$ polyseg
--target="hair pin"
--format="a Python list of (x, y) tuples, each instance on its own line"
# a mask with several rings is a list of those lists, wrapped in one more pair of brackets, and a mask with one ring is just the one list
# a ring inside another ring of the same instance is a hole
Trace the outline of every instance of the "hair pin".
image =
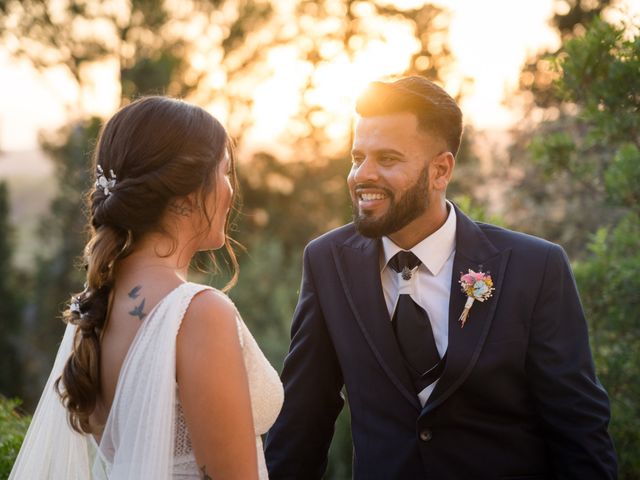
[(97, 178), (95, 186), (103, 191), (104, 195), (108, 196), (112, 193), (111, 190), (116, 184), (116, 175), (112, 169), (109, 170), (109, 177), (106, 177), (102, 168), (101, 165), (97, 165)]

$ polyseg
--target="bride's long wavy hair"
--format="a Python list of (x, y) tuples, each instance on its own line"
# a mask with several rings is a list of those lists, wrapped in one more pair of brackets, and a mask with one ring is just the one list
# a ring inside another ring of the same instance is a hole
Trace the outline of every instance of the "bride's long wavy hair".
[[(93, 157), (94, 173), (99, 166), (109, 179), (111, 170), (116, 176), (116, 185), (107, 192), (103, 188), (95, 187), (88, 192), (90, 239), (85, 248), (86, 283), (84, 291), (72, 297), (69, 308), (62, 313), (65, 322), (77, 325), (73, 350), (55, 387), (67, 409), (71, 425), (78, 432), (92, 433), (89, 417), (95, 408), (100, 390), (100, 338), (105, 327), (110, 293), (114, 282), (114, 269), (118, 261), (129, 255), (138, 240), (150, 232), (169, 233), (162, 229), (161, 220), (171, 200), (196, 192), (210, 227), (214, 212), (207, 212), (206, 197), (215, 192), (217, 168), (227, 151), (232, 158), (232, 185), (236, 187), (232, 144), (223, 126), (203, 109), (179, 100), (162, 97), (143, 97), (123, 107), (102, 128)], [(228, 233), (230, 221), (227, 217), (225, 228), (225, 247), (232, 271), (232, 277), (226, 288), (231, 288), (237, 279), (238, 265)]]

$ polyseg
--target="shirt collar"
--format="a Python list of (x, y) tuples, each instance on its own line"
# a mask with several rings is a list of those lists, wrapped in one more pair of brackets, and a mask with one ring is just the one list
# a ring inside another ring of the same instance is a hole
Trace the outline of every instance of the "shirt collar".
[[(456, 224), (456, 214), (452, 204), (447, 200), (447, 206), (449, 211), (447, 219), (443, 225), (437, 230), (410, 249), (420, 260), (434, 276), (438, 275), (447, 260), (455, 250)], [(380, 268), (382, 272), (392, 257), (402, 249), (398, 246), (388, 237), (382, 237), (383, 252)]]

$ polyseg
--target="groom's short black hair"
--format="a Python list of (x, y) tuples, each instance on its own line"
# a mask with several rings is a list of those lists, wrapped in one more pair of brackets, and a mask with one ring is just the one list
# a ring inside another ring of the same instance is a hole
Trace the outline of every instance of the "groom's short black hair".
[(372, 82), (356, 101), (356, 111), (359, 115), (364, 117), (405, 112), (410, 112), (417, 115), (419, 128), (430, 133), (436, 134), (445, 140), (450, 151), (455, 156), (459, 148), (462, 134), (462, 113), (456, 102), (444, 89), (432, 82), (422, 77), (416, 76), (408, 76), (393, 82)]

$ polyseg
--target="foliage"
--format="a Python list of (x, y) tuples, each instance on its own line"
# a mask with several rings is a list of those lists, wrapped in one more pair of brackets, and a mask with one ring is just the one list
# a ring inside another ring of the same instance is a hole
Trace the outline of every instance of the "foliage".
[(599, 212), (604, 212), (583, 259), (574, 268), (590, 327), (593, 350), (599, 377), (610, 395), (612, 410), (610, 430), (617, 448), (621, 479), (640, 478), (640, 408), (637, 402), (640, 392), (637, 382), (640, 365), (640, 225), (639, 207), (640, 191), (640, 98), (637, 94), (640, 89), (640, 37), (627, 38), (624, 28), (611, 25), (597, 18), (589, 24), (585, 35), (567, 40), (557, 64), (561, 75), (557, 83), (559, 100), (572, 103), (577, 112), (576, 116), (562, 118), (560, 125), (574, 127), (565, 132), (557, 130), (553, 135), (540, 134), (532, 144), (532, 150), (540, 168), (548, 175), (566, 174), (565, 180), (580, 184), (597, 199), (596, 205)]
[(625, 143), (618, 150), (611, 164), (605, 173), (605, 181), (607, 192), (613, 203), (625, 205), (637, 212), (640, 207), (640, 191), (637, 187), (640, 183), (640, 152), (638, 148), (635, 144)]
[(640, 70), (640, 36), (625, 40), (625, 28), (613, 26), (596, 18), (588, 26), (588, 34), (583, 37), (572, 39), (565, 43), (563, 54), (558, 57), (558, 64), (562, 69), (562, 80), (558, 82), (559, 92), (563, 101), (577, 103), (580, 107), (580, 118), (589, 124), (589, 132), (584, 142), (589, 146), (599, 143), (609, 143), (616, 144), (630, 140), (636, 142), (640, 141), (640, 118), (637, 114), (640, 107), (640, 98), (637, 93), (640, 86), (640, 80), (637, 75)]
[(544, 133), (534, 138), (531, 144), (531, 150), (540, 167), (548, 176), (560, 172), (568, 173), (573, 181), (582, 184), (588, 191), (602, 195), (609, 193), (609, 198), (619, 205), (629, 208), (637, 205), (634, 185), (638, 185), (638, 146), (640, 142), (640, 99), (636, 92), (640, 91), (640, 79), (637, 74), (640, 69), (640, 36), (629, 40), (624, 38), (625, 30), (621, 27), (615, 27), (601, 20), (596, 20), (589, 25), (587, 35), (566, 41), (563, 54), (558, 58), (556, 68), (561, 69), (562, 76), (556, 84), (558, 98), (579, 107), (578, 115), (567, 118), (569, 125), (562, 122), (548, 122), (552, 128), (559, 127), (564, 129)]
[(0, 299), (0, 350), (2, 354), (2, 362), (0, 366), (0, 393), (6, 395), (15, 395), (20, 393), (21, 383), (20, 382), (22, 367), (19, 356), (19, 342), (22, 331), (20, 323), (23, 299), (20, 293), (20, 283), (21, 277), (12, 265), (13, 239), (13, 232), (9, 216), (9, 199), (8, 188), (6, 182), (0, 182)]
[[(165, 93), (181, 97), (195, 90), (204, 79), (204, 72), (193, 59), (193, 55), (211, 54), (206, 45), (219, 49), (214, 55), (224, 57), (231, 54), (241, 46), (251, 30), (264, 24), (272, 12), (271, 3), (258, 0), (240, 0), (232, 2), (223, 0), (189, 0), (175, 3), (158, 0), (133, 0), (116, 5), (110, 2), (80, 1), (57, 2), (50, 0), (5, 0), (0, 3), (0, 34), (14, 56), (25, 58), (42, 71), (55, 67), (63, 67), (80, 89), (91, 87), (89, 68), (101, 62), (110, 61), (115, 63), (122, 95), (126, 98), (143, 93)], [(225, 12), (224, 4), (232, 4), (234, 13)]]
[[(259, 340), (261, 348), (272, 364), (279, 369), (287, 352), (288, 343), (282, 340), (289, 339), (289, 327), (291, 315), (297, 302), (300, 278), (299, 261), (301, 251), (286, 253), (281, 242), (269, 236), (263, 236), (261, 240), (253, 239), (251, 251), (241, 256), (241, 276), (239, 286), (230, 291), (230, 296), (239, 308), (245, 321), (249, 325), (252, 332)], [(216, 279), (210, 279), (209, 283), (215, 283)]]
[(0, 478), (8, 478), (29, 425), (31, 418), (26, 415), (21, 415), (16, 411), (21, 403), (17, 400), (11, 400), (0, 396)]
[(600, 229), (589, 246), (591, 254), (587, 259), (575, 265), (575, 272), (587, 317), (590, 321), (592, 346), (599, 377), (609, 394), (612, 408), (612, 417), (610, 427), (618, 455), (621, 480), (637, 479), (640, 473), (640, 407), (637, 400), (640, 396), (640, 386), (637, 381), (640, 365), (640, 261), (640, 217), (635, 213), (630, 213), (611, 229)]
[(79, 268), (79, 259), (87, 237), (84, 195), (91, 183), (92, 173), (89, 168), (89, 154), (100, 124), (97, 118), (70, 125), (45, 140), (43, 146), (54, 163), (58, 191), (50, 206), (50, 214), (43, 218), (39, 226), (40, 242), (36, 253), (36, 269), (30, 307), (23, 318), (25, 331), (22, 341), (29, 345), (28, 361), (24, 361), (25, 369), (25, 407), (32, 408), (39, 397), (64, 330), (64, 325), (60, 318), (62, 307), (72, 293), (80, 290), (84, 280)]
[(618, 153), (618, 148), (625, 143), (638, 144), (640, 122), (637, 116), (640, 60), (638, 56), (638, 39), (629, 38), (625, 31), (632, 32), (634, 26), (614, 27), (599, 19), (598, 15), (610, 2), (593, 2), (573, 0), (568, 3), (570, 9), (566, 16), (555, 17), (554, 21), (564, 42), (557, 51), (540, 54), (533, 62), (545, 66), (537, 69), (535, 82), (523, 82), (523, 78), (531, 79), (530, 64), (523, 69), (520, 86), (533, 95), (534, 105), (544, 108), (535, 112), (545, 120), (531, 129), (523, 125), (511, 149), (511, 172), (517, 171), (521, 179), (509, 195), (508, 222), (514, 226), (562, 244), (573, 259), (583, 256), (590, 234), (603, 225), (614, 225), (624, 213), (622, 203), (608, 201), (611, 197), (606, 185), (605, 173)]
[[(556, 72), (553, 68), (553, 61), (563, 50), (564, 44), (559, 49), (540, 52), (527, 61), (521, 72), (520, 79), (520, 90), (530, 93), (533, 105), (544, 108), (558, 106), (559, 102), (557, 91), (553, 82), (557, 77)], [(611, 5), (612, 0), (600, 0), (596, 1), (588, 0), (555, 0), (557, 8), (551, 20), (551, 25), (555, 27), (563, 42), (583, 33), (586, 27), (594, 18), (598, 18), (604, 10)]]
[(501, 216), (497, 215), (488, 214), (486, 210), (482, 205), (474, 202), (470, 195), (460, 195), (453, 198), (453, 202), (467, 215), (475, 221), (501, 226), (506, 226), (504, 220)]
[(622, 213), (620, 207), (608, 204), (603, 175), (592, 173), (601, 170), (603, 160), (615, 155), (610, 145), (602, 143), (587, 148), (580, 140), (586, 135), (587, 126), (571, 115), (562, 115), (556, 120), (541, 123), (533, 130), (520, 133), (511, 149), (511, 166), (505, 173), (505, 181), (512, 183), (516, 177), (515, 185), (507, 191), (508, 209), (505, 213), (506, 220), (511, 226), (528, 233), (544, 237), (563, 246), (571, 258), (580, 258), (586, 253), (584, 247), (589, 240), (591, 233), (604, 224), (616, 222)]
[[(283, 162), (270, 155), (263, 153), (254, 156), (250, 165), (245, 168), (240, 167), (240, 190), (242, 194), (243, 214), (239, 225), (240, 241), (248, 245), (255, 243), (260, 244), (264, 236), (275, 238), (282, 244), (289, 262), (294, 251), (299, 252), (310, 239), (330, 229), (341, 225), (350, 218), (351, 209), (346, 187), (346, 176), (350, 167), (350, 161), (343, 158), (330, 159), (324, 162), (294, 161)], [(299, 269), (300, 257), (297, 261)]]

